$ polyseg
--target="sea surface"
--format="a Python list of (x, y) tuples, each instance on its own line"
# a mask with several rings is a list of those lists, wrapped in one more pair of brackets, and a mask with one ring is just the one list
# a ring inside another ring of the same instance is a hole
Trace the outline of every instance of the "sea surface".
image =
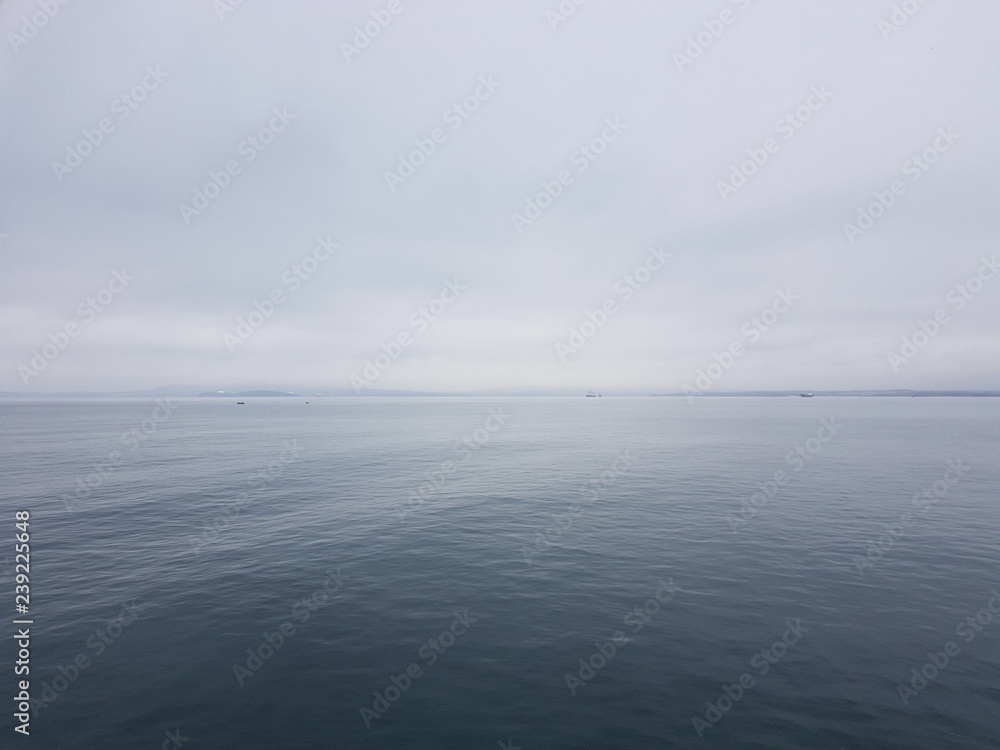
[[(1000, 748), (1000, 399), (953, 398), (602, 398), (287, 398), (130, 400), (0, 401), (0, 516), (3, 632), (1, 746), (52, 750), (380, 748), (498, 750), (669, 748), (980, 750)], [(28, 739), (14, 733), (14, 523), (17, 510), (30, 511), (30, 690), (34, 704)]]

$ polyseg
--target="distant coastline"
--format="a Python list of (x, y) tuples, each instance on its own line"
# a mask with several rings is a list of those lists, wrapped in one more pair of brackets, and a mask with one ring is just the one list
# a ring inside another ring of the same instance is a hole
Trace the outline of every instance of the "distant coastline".
[[(370, 390), (359, 396), (351, 389), (302, 389), (298, 391), (261, 389), (229, 390), (182, 386), (170, 386), (147, 390), (111, 391), (23, 392), (0, 392), (0, 399), (51, 398), (156, 398), (168, 397), (187, 398), (363, 398), (380, 397), (439, 398), (443, 397), (466, 398), (516, 397), (585, 397), (588, 391), (565, 389), (502, 389), (467, 392), (443, 392), (396, 390)], [(1000, 390), (919, 390), (894, 389), (890, 390), (811, 390), (816, 398), (831, 397), (884, 397), (939, 398), (972, 397), (981, 398), (1000, 397)], [(752, 390), (748, 391), (725, 391), (691, 394), (690, 398), (750, 398), (801, 397), (803, 390)], [(687, 393), (669, 391), (657, 392), (630, 390), (617, 391), (604, 389), (601, 394), (605, 397), (660, 397), (664, 398), (679, 397), (689, 398)]]

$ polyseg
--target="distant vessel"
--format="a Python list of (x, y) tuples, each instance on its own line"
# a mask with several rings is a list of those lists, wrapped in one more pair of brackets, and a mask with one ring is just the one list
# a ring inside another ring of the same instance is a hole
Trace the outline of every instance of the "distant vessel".
[(238, 400), (237, 405), (245, 405), (245, 402), (241, 401), (239, 401)]
[(810, 398), (814, 397), (814, 393), (812, 392), (806, 392), (808, 393), (804, 393), (800, 394), (801, 397), (806, 398)]
[(602, 394), (591, 391), (586, 394), (586, 397), (590, 398), (593, 397), (600, 397), (603, 395)]

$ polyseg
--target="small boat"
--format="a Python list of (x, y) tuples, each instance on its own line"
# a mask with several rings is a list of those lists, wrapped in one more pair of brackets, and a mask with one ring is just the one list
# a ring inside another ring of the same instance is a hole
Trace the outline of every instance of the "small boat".
[(586, 397), (590, 398), (599, 396), (598, 395), (598, 394), (592, 391), (586, 394)]
[(814, 397), (814, 393), (812, 392), (806, 392), (808, 393), (804, 393), (800, 394), (801, 397), (806, 398), (810, 398)]
[(239, 401), (238, 400), (237, 405), (245, 405), (245, 402), (241, 401)]

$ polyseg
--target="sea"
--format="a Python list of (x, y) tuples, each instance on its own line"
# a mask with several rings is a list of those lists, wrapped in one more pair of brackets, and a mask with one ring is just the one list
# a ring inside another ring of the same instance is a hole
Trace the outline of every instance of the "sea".
[[(2, 624), (0, 747), (54, 750), (176, 748), (313, 750), (320, 748), (510, 750), (676, 748), (880, 750), (994, 750), (1000, 746), (1000, 399), (978, 398), (283, 398), (60, 399), (0, 401), (0, 578)], [(28, 536), (30, 571), (15, 568), (16, 535)], [(29, 602), (16, 612), (15, 585)]]

